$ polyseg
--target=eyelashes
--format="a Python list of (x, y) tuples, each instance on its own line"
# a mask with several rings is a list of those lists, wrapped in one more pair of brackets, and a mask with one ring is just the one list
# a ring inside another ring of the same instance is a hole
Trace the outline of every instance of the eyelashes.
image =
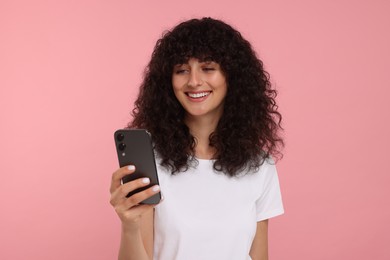
[(213, 67), (204, 67), (206, 68), (202, 68), (202, 70), (207, 72), (208, 71), (212, 71), (217, 70)]
[(181, 74), (185, 72), (185, 70), (179, 69), (173, 71), (175, 72), (173, 73), (177, 74)]
[(183, 74), (187, 74), (191, 73), (192, 70), (197, 71), (201, 73), (212, 73), (215, 71), (219, 70), (219, 64), (213, 61), (191, 61), (189, 62), (179, 63), (174, 66), (173, 69), (173, 74), (179, 74), (177, 75)]
[[(189, 73), (190, 71), (190, 69), (175, 69), (174, 72), (176, 74), (180, 74)], [(216, 70), (216, 68), (214, 67), (202, 67), (201, 70), (205, 72), (211, 72)]]

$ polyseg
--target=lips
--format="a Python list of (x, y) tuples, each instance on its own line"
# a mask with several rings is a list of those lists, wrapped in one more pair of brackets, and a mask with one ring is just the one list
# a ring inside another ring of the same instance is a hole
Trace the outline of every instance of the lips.
[(212, 92), (210, 91), (204, 91), (202, 92), (186, 92), (186, 95), (193, 99), (199, 99), (203, 98), (207, 96)]

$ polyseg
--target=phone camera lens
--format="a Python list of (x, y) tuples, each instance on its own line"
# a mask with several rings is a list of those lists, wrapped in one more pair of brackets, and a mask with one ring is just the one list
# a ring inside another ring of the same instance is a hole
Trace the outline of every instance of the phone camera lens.
[(126, 144), (122, 143), (121, 142), (118, 146), (118, 149), (122, 151), (125, 150), (126, 146)]
[(122, 141), (124, 139), (124, 135), (121, 133), (120, 132), (117, 136), (117, 140), (120, 141)]

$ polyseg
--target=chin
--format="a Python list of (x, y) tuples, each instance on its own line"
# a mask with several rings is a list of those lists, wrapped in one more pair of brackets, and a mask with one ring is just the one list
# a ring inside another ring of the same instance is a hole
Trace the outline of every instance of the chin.
[(203, 116), (207, 115), (207, 112), (206, 111), (192, 110), (187, 110), (187, 115), (190, 116), (196, 117)]

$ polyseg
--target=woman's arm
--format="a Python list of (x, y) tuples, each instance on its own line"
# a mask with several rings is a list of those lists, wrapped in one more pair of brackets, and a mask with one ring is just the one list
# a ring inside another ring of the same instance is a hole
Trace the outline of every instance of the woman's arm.
[(265, 220), (257, 222), (257, 228), (255, 236), (251, 246), (250, 255), (252, 259), (253, 260), (268, 260), (268, 220)]
[(140, 225), (139, 229), (134, 230), (128, 229), (122, 224), (121, 237), (120, 247), (118, 259), (120, 260), (139, 259), (153, 259), (153, 224), (154, 210), (152, 209), (146, 212), (141, 216)]
[(127, 198), (126, 195), (130, 192), (146, 186), (149, 184), (149, 180), (144, 178), (137, 179), (126, 183), (122, 185), (120, 180), (125, 176), (134, 173), (135, 169), (133, 166), (119, 168), (113, 175), (110, 189), (111, 195), (110, 203), (113, 206), (121, 221), (122, 226), (120, 247), (118, 259), (121, 260), (149, 260), (153, 258), (153, 231), (154, 205), (139, 204), (144, 200), (159, 192), (159, 186), (154, 186), (142, 191), (134, 194)]

